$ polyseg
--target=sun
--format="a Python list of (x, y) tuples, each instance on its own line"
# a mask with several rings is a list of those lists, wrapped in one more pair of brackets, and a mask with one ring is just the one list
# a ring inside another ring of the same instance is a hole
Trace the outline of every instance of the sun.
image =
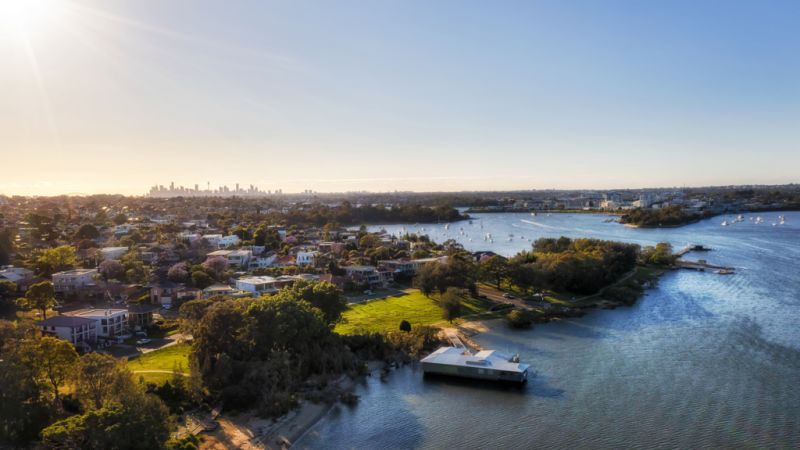
[(16, 32), (26, 36), (42, 33), (51, 25), (53, 20), (62, 13), (63, 5), (63, 0), (0, 0), (0, 31), (7, 32)]

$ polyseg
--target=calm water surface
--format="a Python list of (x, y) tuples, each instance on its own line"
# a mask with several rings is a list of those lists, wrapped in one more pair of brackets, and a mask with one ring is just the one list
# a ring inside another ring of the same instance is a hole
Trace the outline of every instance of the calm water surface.
[[(719, 217), (678, 229), (640, 230), (604, 222), (606, 216), (561, 214), (534, 217), (524, 214), (478, 214), (475, 221), (452, 224), (446, 232), (441, 224), (407, 227), (414, 232), (423, 228), (436, 242), (453, 237), (471, 250), (491, 250), (508, 256), (528, 247), (537, 237), (593, 237), (648, 244), (666, 241), (678, 248), (690, 242), (711, 246), (715, 251), (687, 256), (737, 268), (737, 274), (729, 276), (683, 271), (669, 273), (632, 308), (592, 312), (584, 317), (520, 332), (500, 327), (475, 339), (484, 347), (519, 353), (537, 374), (525, 387), (518, 389), (472, 382), (423, 379), (420, 368), (412, 365), (395, 372), (385, 381), (370, 378), (356, 390), (362, 401), (355, 407), (337, 406), (298, 443), (299, 448), (327, 449), (466, 448), (800, 448), (800, 213), (786, 213), (787, 225), (772, 227), (779, 213), (761, 214), (765, 223), (756, 225), (748, 221), (721, 228)], [(402, 225), (375, 227), (401, 234)], [(483, 240), (485, 233), (493, 234), (494, 244)]]

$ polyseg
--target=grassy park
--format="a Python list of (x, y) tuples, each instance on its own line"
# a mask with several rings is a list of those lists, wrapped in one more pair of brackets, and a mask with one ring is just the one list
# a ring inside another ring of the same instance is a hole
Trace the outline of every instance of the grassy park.
[(172, 373), (176, 370), (181, 373), (189, 374), (189, 363), (188, 359), (191, 346), (186, 343), (181, 343), (141, 355), (137, 358), (129, 360), (128, 365), (131, 371), (133, 371), (137, 381), (141, 375), (145, 382), (150, 382), (159, 384), (173, 377)]
[[(343, 313), (343, 322), (336, 326), (335, 331), (341, 334), (350, 334), (360, 331), (376, 332), (397, 331), (401, 321), (406, 320), (410, 322), (412, 327), (420, 325), (445, 324), (442, 311), (435, 295), (428, 297), (419, 291), (411, 288), (402, 294), (351, 306), (348, 310)], [(462, 303), (462, 316), (486, 312), (491, 305), (488, 301), (475, 298), (463, 298)]]

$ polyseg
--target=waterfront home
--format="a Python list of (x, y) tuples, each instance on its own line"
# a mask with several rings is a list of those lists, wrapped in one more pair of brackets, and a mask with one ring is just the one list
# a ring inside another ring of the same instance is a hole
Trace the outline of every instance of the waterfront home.
[(357, 283), (367, 284), (371, 287), (387, 286), (393, 279), (392, 272), (385, 270), (378, 270), (375, 266), (363, 265), (343, 266), (342, 268), (345, 272), (347, 277)]
[(88, 318), (62, 315), (53, 317), (37, 322), (37, 325), (43, 334), (51, 335), (69, 342), (78, 347), (89, 345), (95, 343), (97, 339), (97, 323), (93, 320)]
[(415, 275), (419, 268), (428, 263), (433, 262), (438, 262), (442, 263), (446, 261), (446, 255), (441, 257), (437, 257), (414, 259), (383, 260), (378, 262), (380, 266), (391, 272), (404, 275), (411, 276)]
[(424, 373), (436, 374), (499, 381), (527, 382), (529, 365), (520, 363), (518, 357), (504, 354), (494, 350), (483, 350), (473, 354), (463, 348), (453, 347), (442, 347), (421, 360), (422, 368)]

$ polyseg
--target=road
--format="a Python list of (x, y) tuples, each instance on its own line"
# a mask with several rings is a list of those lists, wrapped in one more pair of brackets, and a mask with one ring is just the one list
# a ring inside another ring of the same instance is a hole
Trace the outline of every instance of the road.
[(534, 309), (531, 305), (527, 304), (524, 300), (517, 298), (507, 298), (503, 297), (504, 292), (497, 289), (485, 286), (478, 286), (478, 294), (485, 296), (490, 300), (499, 303), (509, 304), (522, 309)]

